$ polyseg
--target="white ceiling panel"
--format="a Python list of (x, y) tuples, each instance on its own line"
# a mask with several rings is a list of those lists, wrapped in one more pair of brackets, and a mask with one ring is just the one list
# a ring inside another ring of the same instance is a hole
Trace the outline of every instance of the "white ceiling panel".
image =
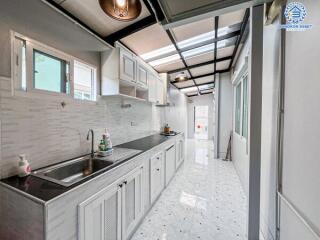
[(154, 24), (154, 25), (148, 27), (142, 30), (128, 36), (120, 40), (136, 53), (140, 55), (151, 52), (152, 51), (172, 44), (168, 36), (162, 26), (158, 24)]
[(234, 46), (229, 46), (229, 47), (217, 49), (217, 58), (221, 58), (225, 57), (232, 56), (234, 48)]
[(194, 86), (194, 84), (192, 80), (187, 80), (189, 81), (178, 82), (180, 83), (175, 83), (175, 85), (179, 88), (190, 87)]
[(214, 81), (214, 77), (213, 75), (211, 76), (200, 78), (195, 79), (195, 81), (197, 84), (201, 84), (208, 83)]
[(193, 68), (190, 70), (193, 76), (197, 76), (213, 72), (214, 70), (214, 64), (208, 64), (210, 65), (205, 65), (201, 67), (195, 68)]
[(230, 62), (230, 60), (226, 60), (228, 61), (225, 61), (217, 63), (216, 68), (217, 72), (219, 70), (223, 70), (228, 69)]
[(188, 66), (200, 63), (209, 61), (214, 59), (214, 53), (212, 52), (211, 52), (204, 54), (200, 55), (190, 58), (186, 59), (186, 64), (187, 62)]
[(85, 23), (91, 28), (103, 36), (106, 36), (123, 28), (150, 15), (150, 14), (143, 2), (141, 0), (142, 7), (142, 11), (139, 17), (133, 21), (127, 22), (118, 21), (108, 16), (101, 8), (98, 0), (66, 0), (64, 1), (56, 0), (56, 2), (60, 3), (63, 8), (79, 19)]
[(213, 93), (213, 89), (209, 89), (211, 90), (204, 90), (200, 92), (202, 93)]
[(173, 63), (160, 65), (154, 67), (159, 73), (160, 71), (160, 73), (169, 71), (185, 67), (181, 60), (177, 61)]
[(201, 34), (209, 32), (214, 30), (214, 18), (208, 18), (210, 19), (206, 19), (181, 26), (173, 29), (173, 32), (175, 36), (177, 41), (182, 41), (196, 36)]
[(203, 85), (199, 86), (199, 90), (203, 91), (209, 89), (207, 88), (211, 88), (215, 85), (213, 83), (211, 84)]
[(220, 16), (219, 19), (219, 28), (221, 28), (235, 24), (243, 21), (244, 13), (245, 15), (245, 10), (241, 10), (237, 11), (225, 14)]
[(198, 92), (195, 91), (193, 92), (188, 93), (185, 95), (189, 96), (198, 95)]

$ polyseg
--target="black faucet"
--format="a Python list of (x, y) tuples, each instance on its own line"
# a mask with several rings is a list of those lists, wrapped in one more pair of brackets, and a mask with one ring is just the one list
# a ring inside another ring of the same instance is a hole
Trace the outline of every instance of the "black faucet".
[(94, 156), (94, 131), (91, 129), (90, 128), (87, 134), (87, 140), (89, 140), (90, 134), (91, 132), (91, 139), (92, 137), (91, 142), (92, 140), (91, 145), (91, 158), (95, 157)]

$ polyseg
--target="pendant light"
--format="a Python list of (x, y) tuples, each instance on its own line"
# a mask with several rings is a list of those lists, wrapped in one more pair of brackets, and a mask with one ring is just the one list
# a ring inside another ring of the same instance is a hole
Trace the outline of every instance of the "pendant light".
[(179, 73), (175, 78), (175, 81), (181, 82), (179, 81), (184, 81), (188, 80), (188, 79), (187, 75), (183, 72)]
[(105, 13), (109, 16), (117, 20), (122, 21), (130, 21), (135, 19), (140, 15), (142, 7), (140, 1), (141, 0), (99, 0), (100, 6)]

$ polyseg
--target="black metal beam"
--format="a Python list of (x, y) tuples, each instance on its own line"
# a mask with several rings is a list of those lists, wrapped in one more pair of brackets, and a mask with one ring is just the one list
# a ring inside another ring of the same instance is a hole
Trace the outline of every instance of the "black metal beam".
[(159, 22), (163, 21), (165, 18), (165, 16), (159, 3), (157, 0), (143, 0), (144, 3), (148, 9), (150, 13), (150, 14), (154, 15)]
[[(177, 45), (176, 41), (173, 36), (170, 30), (168, 29), (167, 28), (166, 32), (170, 40), (174, 46), (180, 57), (182, 62), (183, 62), (184, 65), (188, 72), (194, 83), (195, 86), (196, 84), (195, 80), (193, 80), (193, 77), (191, 71), (190, 71), (186, 62), (180, 50)], [(198, 92), (200, 95), (200, 91), (198, 87), (197, 86)]]
[(250, 14), (250, 10), (251, 9), (247, 8), (242, 22), (240, 30), (240, 34), (237, 39), (234, 50), (232, 55), (232, 59), (229, 65), (229, 68), (230, 70), (234, 61), (240, 44), (248, 23)]
[(110, 45), (114, 45), (115, 42), (125, 37), (141, 30), (156, 23), (157, 23), (156, 19), (154, 15), (150, 15), (150, 16), (144, 18), (122, 29), (116, 32), (115, 32), (104, 38), (104, 40), (110, 44)]
[[(218, 35), (219, 18), (219, 17), (220, 16), (216, 16), (215, 19), (215, 39), (217, 39)], [(217, 59), (217, 41), (215, 42), (214, 53), (214, 60)], [(216, 72), (216, 62), (214, 65), (214, 72)], [(216, 80), (216, 73), (214, 76), (214, 83)], [(214, 84), (215, 86), (215, 83)]]
[[(189, 79), (189, 80), (193, 80), (206, 77), (211, 76), (212, 76), (218, 73), (223, 73), (231, 71), (229, 69), (225, 69), (223, 70), (218, 70), (214, 72), (209, 73), (201, 75), (199, 75)], [(178, 83), (181, 81), (172, 81), (171, 83), (176, 84), (174, 83)], [(195, 82), (194, 80), (194, 84), (197, 85)]]
[[(188, 66), (188, 69), (192, 69), (194, 68), (201, 67), (203, 66), (212, 64), (225, 61), (233, 59), (232, 58), (232, 56), (227, 56), (229, 57), (225, 57), (217, 59), (212, 60), (205, 62), (200, 63)], [(187, 70), (187, 68), (185, 67), (183, 68), (181, 68), (169, 71), (166, 73), (170, 74), (183, 71)]]
[(242, 31), (239, 30), (232, 32), (219, 37), (202, 42), (198, 44), (183, 48), (179, 49), (184, 52), (184, 51), (193, 50), (191, 49), (202, 47), (211, 44), (216, 43), (220, 41), (226, 40), (231, 38), (239, 36), (241, 32)]

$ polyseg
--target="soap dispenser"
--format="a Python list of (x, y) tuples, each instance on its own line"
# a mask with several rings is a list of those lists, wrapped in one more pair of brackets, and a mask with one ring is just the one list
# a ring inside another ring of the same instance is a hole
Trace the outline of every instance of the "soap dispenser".
[(18, 165), (18, 175), (19, 177), (23, 177), (28, 176), (31, 172), (31, 167), (27, 159), (26, 160), (26, 156), (25, 154), (21, 154), (20, 156), (19, 154), (19, 160), (20, 158)]

